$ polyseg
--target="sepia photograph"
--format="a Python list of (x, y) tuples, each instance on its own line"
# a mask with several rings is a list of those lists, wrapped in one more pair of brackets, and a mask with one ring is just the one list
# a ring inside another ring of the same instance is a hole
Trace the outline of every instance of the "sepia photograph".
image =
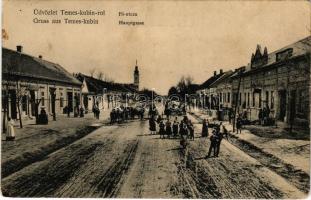
[(133, 0), (2, 0), (1, 97), (1, 197), (25, 198), (84, 198), (181, 199), (305, 199), (309, 197), (310, 183), (310, 105), (311, 1), (247, 1)]

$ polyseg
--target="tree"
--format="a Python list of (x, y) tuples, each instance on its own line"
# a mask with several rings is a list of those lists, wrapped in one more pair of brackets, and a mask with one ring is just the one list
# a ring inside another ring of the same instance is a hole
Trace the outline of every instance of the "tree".
[(90, 68), (92, 69), (89, 69), (90, 76), (93, 77), (96, 70), (95, 68)]
[(178, 94), (178, 91), (176, 87), (174, 86), (173, 86), (169, 89), (168, 94), (168, 96), (174, 95)]
[(97, 75), (97, 79), (102, 80), (103, 80), (104, 76), (104, 73), (100, 71), (99, 71)]

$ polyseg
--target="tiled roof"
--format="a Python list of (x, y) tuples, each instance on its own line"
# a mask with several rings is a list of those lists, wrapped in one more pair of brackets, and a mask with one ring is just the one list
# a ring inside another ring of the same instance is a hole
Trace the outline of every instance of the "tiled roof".
[(221, 77), (217, 79), (217, 80), (210, 84), (210, 87), (216, 86), (216, 85), (221, 83), (228, 78), (234, 73), (232, 70), (230, 70), (225, 72), (224, 72)]
[(78, 75), (77, 73), (77, 78), (82, 82), (84, 79), (86, 83), (89, 90), (89, 92), (96, 93), (102, 93), (104, 88), (106, 88), (108, 92), (114, 91), (121, 92), (137, 92), (137, 90), (133, 87), (136, 87), (132, 84), (125, 84), (109, 82), (104, 81), (79, 73)]
[(199, 84), (198, 90), (207, 88), (214, 82), (219, 78), (223, 75), (222, 74), (218, 74), (216, 75), (211, 77), (200, 85)]
[(5, 74), (20, 76), (32, 78), (42, 79), (52, 81), (60, 82), (64, 83), (77, 85), (81, 85), (82, 83), (74, 77), (67, 71), (63, 67), (58, 64), (50, 62), (45, 60), (12, 50), (6, 48), (2, 48), (2, 73)]

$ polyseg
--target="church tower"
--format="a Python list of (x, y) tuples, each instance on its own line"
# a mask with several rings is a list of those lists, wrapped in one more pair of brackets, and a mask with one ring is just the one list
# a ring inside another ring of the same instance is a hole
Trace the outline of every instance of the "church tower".
[(137, 63), (137, 59), (136, 62), (134, 73), (134, 84), (137, 88), (138, 90), (139, 88), (139, 72)]

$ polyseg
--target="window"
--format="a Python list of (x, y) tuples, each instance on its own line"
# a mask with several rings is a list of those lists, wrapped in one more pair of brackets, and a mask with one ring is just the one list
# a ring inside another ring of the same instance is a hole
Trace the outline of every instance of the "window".
[(252, 105), (254, 108), (255, 106), (255, 92), (253, 92)]
[(276, 61), (279, 61), (284, 60), (292, 56), (293, 50), (292, 48), (288, 49), (287, 49), (283, 51), (276, 54)]
[(229, 104), (230, 102), (230, 93), (228, 91), (227, 98)]
[(219, 103), (220, 102), (222, 102), (222, 93), (220, 93)]
[(60, 107), (63, 107), (64, 106), (64, 102), (63, 93), (61, 91), (60, 96)]
[(247, 105), (249, 108), (250, 104), (250, 93), (248, 91), (247, 96)]
[(45, 103), (44, 92), (41, 92), (41, 105), (44, 106), (45, 106)]

